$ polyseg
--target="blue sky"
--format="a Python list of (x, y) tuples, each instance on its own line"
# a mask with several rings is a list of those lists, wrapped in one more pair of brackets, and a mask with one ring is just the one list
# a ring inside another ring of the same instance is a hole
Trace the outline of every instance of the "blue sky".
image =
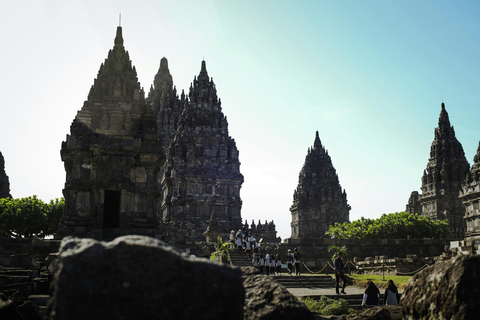
[(36, 1), (0, 2), (0, 11), (6, 13), (0, 22), (2, 47), (0, 57), (4, 65), (0, 78), (3, 100), (0, 109), (0, 150), (3, 154), (13, 196), (19, 198), (35, 194), (45, 201), (62, 196), (65, 173), (60, 157), (61, 144), (77, 111), (81, 108), (100, 66), (111, 48), (121, 12), (124, 43), (137, 70), (140, 83), (148, 91), (163, 56), (167, 57), (176, 88), (188, 90), (194, 76), (199, 74), (202, 59), (206, 59), (208, 74), (214, 79), (224, 112), (228, 119), (230, 135), (235, 139), (240, 152), (241, 171), (246, 178), (240, 194), (243, 201), (242, 218), (249, 220), (275, 220), (281, 238), (289, 238), (291, 217), (289, 210), (307, 150), (313, 143), (316, 129), (328, 151), (351, 206), (350, 219), (375, 218), (382, 214), (403, 210), (411, 192), (420, 188), (443, 98), (452, 124), (471, 164), (480, 140), (480, 65), (480, 3), (473, 1), (194, 1), (77, 1)]

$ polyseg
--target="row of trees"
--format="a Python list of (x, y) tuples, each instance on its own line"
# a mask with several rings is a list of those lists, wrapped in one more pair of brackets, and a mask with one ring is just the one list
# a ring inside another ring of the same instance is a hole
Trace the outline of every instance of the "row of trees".
[(396, 212), (398, 213), (384, 214), (379, 219), (367, 219), (363, 218), (351, 222), (337, 223), (329, 228), (325, 235), (339, 239), (431, 239), (446, 239), (449, 235), (449, 226), (447, 220), (432, 220), (427, 217), (423, 217), (418, 214), (414, 214), (405, 212)]
[(65, 203), (63, 198), (52, 200), (48, 204), (39, 199), (35, 196), (31, 197), (15, 199), (11, 198), (0, 198), (0, 235), (7, 238), (30, 237), (34, 235), (41, 237), (51, 235), (57, 231), (63, 214)]

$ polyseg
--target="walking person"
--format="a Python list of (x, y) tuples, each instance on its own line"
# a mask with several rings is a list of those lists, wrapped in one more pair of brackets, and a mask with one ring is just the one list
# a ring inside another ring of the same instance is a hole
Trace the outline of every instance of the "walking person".
[(298, 248), (294, 248), (294, 255), (293, 253), (294, 259), (295, 269), (295, 273), (297, 276), (300, 275), (300, 265), (301, 261), (300, 258), (300, 254), (297, 249)]
[(346, 283), (346, 278), (344, 274), (344, 270), (343, 265), (344, 267), (343, 258), (343, 254), (339, 252), (337, 258), (335, 258), (334, 263), (335, 272), (336, 284), (336, 294), (339, 294), (339, 285), (340, 277), (343, 281), (343, 285), (341, 293), (346, 295), (345, 291)]
[(393, 280), (388, 280), (387, 284), (387, 288), (385, 289), (384, 298), (384, 305), (391, 305), (398, 306), (399, 298), (398, 290), (396, 286), (394, 284)]
[(288, 252), (286, 257), (287, 267), (289, 275), (291, 275), (293, 270), (293, 266), (294, 258), (292, 252), (291, 254), (291, 249), (288, 249)]

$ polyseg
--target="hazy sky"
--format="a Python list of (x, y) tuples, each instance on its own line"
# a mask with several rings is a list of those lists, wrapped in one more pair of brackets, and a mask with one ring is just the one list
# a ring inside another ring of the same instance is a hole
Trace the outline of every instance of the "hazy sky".
[(162, 57), (167, 57), (176, 88), (187, 90), (205, 58), (209, 75), (214, 79), (224, 112), (228, 119), (230, 135), (235, 139), (240, 153), (241, 171), (245, 178), (241, 193), (243, 202), (242, 217), (248, 220), (275, 221), (280, 237), (290, 237), (291, 214), (289, 210), (308, 148), (313, 145), (316, 129), (328, 151), (351, 206), (350, 220), (404, 210), (411, 191), (419, 190), (443, 100), (468, 161), (472, 164), (480, 139), (480, 1), (341, 1), (323, 0), (301, 1), (262, 0), (174, 1), (169, 0), (129, 1), (28, 0), (0, 2), (1, 59), (0, 86), (3, 95), (0, 110), (0, 150), (3, 154), (12, 195), (16, 198), (38, 195), (44, 201), (61, 197), (65, 179), (65, 171), (60, 158), (60, 147), (70, 130), (70, 124), (86, 99), (100, 66), (113, 46), (120, 13), (124, 44), (137, 71), (140, 83), (148, 93)]

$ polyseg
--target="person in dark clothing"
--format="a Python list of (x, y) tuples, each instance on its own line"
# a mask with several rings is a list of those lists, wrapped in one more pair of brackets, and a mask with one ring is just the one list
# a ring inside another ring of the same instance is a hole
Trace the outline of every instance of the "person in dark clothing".
[(346, 294), (345, 290), (346, 284), (346, 278), (344, 274), (343, 263), (343, 254), (339, 253), (337, 257), (334, 261), (335, 274), (336, 282), (336, 293), (339, 294), (339, 285), (340, 277), (343, 281), (343, 285), (341, 293)]
[(300, 258), (300, 254), (297, 250), (297, 248), (294, 248), (294, 257), (295, 273), (296, 275), (300, 275), (300, 264), (301, 262)]
[(394, 284), (393, 280), (388, 280), (387, 284), (387, 288), (385, 289), (384, 298), (384, 305), (393, 305), (397, 306), (399, 302), (399, 296), (397, 287)]
[(363, 301), (362, 302), (362, 306), (365, 308), (369, 306), (378, 306), (380, 292), (379, 290), (374, 283), (370, 280), (367, 283), (367, 287), (364, 293)]
[(287, 267), (289, 274), (290, 276), (293, 270), (293, 267), (294, 257), (292, 253), (291, 254), (291, 249), (288, 249), (288, 251), (286, 259), (287, 263)]

